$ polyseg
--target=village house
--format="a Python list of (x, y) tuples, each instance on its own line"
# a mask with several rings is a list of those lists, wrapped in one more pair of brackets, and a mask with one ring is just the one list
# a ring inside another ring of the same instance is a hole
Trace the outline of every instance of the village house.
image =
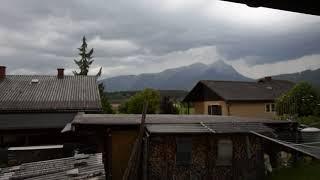
[(270, 77), (266, 77), (255, 82), (231, 81), (223, 81), (205, 80), (199, 81), (184, 99), (183, 101), (188, 103), (188, 106), (191, 102), (193, 105), (195, 114), (221, 115), (228, 116), (257, 117), (262, 118), (271, 118), (275, 117), (276, 113), (275, 100), (283, 94), (290, 90), (294, 85), (294, 83), (282, 80), (274, 80)]
[[(267, 119), (226, 116), (196, 115), (146, 115), (145, 125), (141, 125), (141, 115), (130, 115), (86, 114), (79, 113), (75, 118), (69, 130), (79, 135), (88, 137), (93, 142), (97, 143), (98, 152), (103, 152), (103, 157), (105, 168), (106, 179), (123, 179), (124, 174), (132, 179), (198, 179), (255, 179), (264, 178), (265, 172), (264, 155), (268, 155), (273, 166), (277, 168), (278, 156), (279, 152), (284, 151), (294, 154), (304, 154), (316, 159), (320, 159), (320, 152), (307, 150), (293, 145), (286, 141), (290, 139), (294, 142), (299, 139), (298, 125), (296, 122), (284, 121), (278, 121)], [(139, 129), (142, 127), (143, 134), (140, 145), (136, 145), (139, 138)], [(131, 158), (133, 153), (137, 154), (137, 157)], [(132, 171), (132, 167), (137, 168)], [(137, 178), (132, 177), (137, 174)], [(136, 174), (129, 173), (135, 172)]]
[[(62, 134), (61, 132), (66, 125), (72, 121), (74, 117), (78, 112), (93, 113), (97, 113), (101, 112), (101, 105), (96, 76), (68, 76), (64, 75), (64, 69), (57, 69), (57, 75), (6, 75), (6, 67), (0, 65), (0, 149), (10, 150), (17, 149), (10, 147), (33, 146), (41, 146), (40, 149), (45, 149), (44, 145), (61, 145), (74, 142), (76, 137), (67, 133)], [(28, 154), (28, 151), (37, 149), (37, 147), (29, 148), (24, 150), (25, 159), (40, 160)], [(48, 149), (55, 149), (61, 146), (49, 146)], [(17, 148), (22, 151), (24, 148)], [(54, 156), (54, 153), (47, 153), (50, 154)]]

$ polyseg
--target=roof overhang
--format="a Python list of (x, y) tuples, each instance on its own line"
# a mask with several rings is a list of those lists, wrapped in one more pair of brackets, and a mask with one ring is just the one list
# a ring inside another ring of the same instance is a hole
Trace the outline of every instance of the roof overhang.
[(261, 7), (276, 9), (300, 13), (315, 15), (319, 16), (320, 14), (320, 6), (318, 2), (313, 0), (294, 1), (290, 0), (224, 0), (222, 1), (226, 1), (238, 3), (245, 4), (250, 7), (256, 7), (254, 8)]

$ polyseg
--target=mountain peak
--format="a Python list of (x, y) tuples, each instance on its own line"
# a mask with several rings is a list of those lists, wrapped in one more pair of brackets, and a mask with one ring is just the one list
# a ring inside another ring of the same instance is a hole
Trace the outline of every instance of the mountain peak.
[(230, 65), (226, 63), (222, 60), (217, 60), (219, 61), (216, 61), (210, 64), (211, 67), (218, 67), (216, 68), (225, 67), (230, 67)]
[(189, 90), (199, 81), (204, 79), (221, 80), (231, 80), (235, 81), (240, 80), (251, 80), (239, 74), (232, 66), (226, 64), (224, 61), (220, 60), (208, 65), (199, 62), (189, 65), (176, 68), (168, 69), (158, 73), (141, 74), (133, 77), (131, 76), (120, 76), (119, 78), (115, 77), (103, 80), (103, 82), (106, 86), (108, 91), (120, 91), (141, 90), (145, 88), (163, 89), (172, 90)]

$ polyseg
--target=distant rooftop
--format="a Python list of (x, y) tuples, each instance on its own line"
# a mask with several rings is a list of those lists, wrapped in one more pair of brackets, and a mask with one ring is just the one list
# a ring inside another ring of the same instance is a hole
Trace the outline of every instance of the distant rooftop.
[(59, 76), (35, 75), (5, 75), (0, 80), (0, 112), (27, 112), (31, 111), (44, 112), (53, 112), (62, 111), (67, 112), (74, 111), (72, 112), (83, 111), (101, 111), (101, 105), (96, 76), (66, 76), (57, 74)]
[(238, 81), (225, 81), (205, 80), (199, 81), (196, 85), (185, 98), (184, 101), (186, 102), (212, 99), (214, 96), (218, 99), (229, 101), (273, 101), (284, 93), (288, 91), (294, 86), (293, 82), (281, 80), (274, 80), (269, 77), (264, 78), (266, 79), (261, 79), (256, 82)]

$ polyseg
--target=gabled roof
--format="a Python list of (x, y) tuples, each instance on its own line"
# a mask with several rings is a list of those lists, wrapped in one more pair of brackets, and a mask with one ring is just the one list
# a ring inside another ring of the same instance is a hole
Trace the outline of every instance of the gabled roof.
[(4, 79), (0, 80), (0, 112), (13, 112), (38, 111), (45, 112), (68, 111), (66, 112), (75, 111), (100, 111), (101, 107), (100, 98), (98, 88), (97, 80), (95, 76), (64, 76), (63, 78), (59, 78), (56, 76), (30, 75), (7, 75)]
[[(289, 81), (279, 80), (260, 80), (257, 82), (235, 81), (221, 81), (207, 80), (203, 80), (197, 83), (197, 84), (185, 98), (184, 100), (185, 102), (196, 101), (201, 101), (201, 98), (207, 100), (214, 100), (239, 101), (273, 101), (284, 93), (290, 90), (295, 84)], [(206, 93), (205, 90), (211, 91)], [(208, 97), (202, 97), (206, 95)]]

